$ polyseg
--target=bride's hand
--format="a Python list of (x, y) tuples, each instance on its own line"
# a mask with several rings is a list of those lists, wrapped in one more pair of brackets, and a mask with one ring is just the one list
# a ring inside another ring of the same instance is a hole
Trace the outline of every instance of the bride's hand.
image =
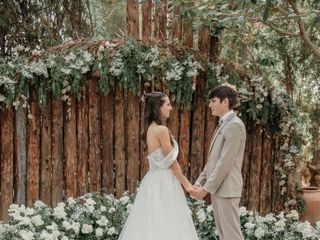
[(191, 184), (188, 184), (185, 188), (186, 191), (190, 194), (191, 194), (195, 191), (195, 187)]

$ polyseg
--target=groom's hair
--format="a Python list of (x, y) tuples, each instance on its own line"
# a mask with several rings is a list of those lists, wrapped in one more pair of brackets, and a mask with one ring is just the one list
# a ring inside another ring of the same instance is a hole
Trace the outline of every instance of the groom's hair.
[(224, 99), (228, 98), (229, 102), (229, 108), (230, 110), (235, 108), (237, 106), (238, 102), (238, 93), (236, 90), (235, 86), (228, 84), (223, 84), (212, 89), (209, 93), (209, 99), (211, 99), (215, 97), (219, 98), (221, 103)]

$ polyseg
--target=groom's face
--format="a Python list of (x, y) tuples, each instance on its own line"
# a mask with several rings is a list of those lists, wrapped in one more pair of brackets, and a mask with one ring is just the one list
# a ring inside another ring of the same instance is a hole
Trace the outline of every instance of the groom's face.
[(209, 107), (213, 116), (217, 116), (221, 117), (226, 113), (227, 107), (227, 103), (228, 105), (227, 99), (222, 100), (222, 101), (218, 98), (216, 97), (214, 97), (210, 99), (209, 103)]

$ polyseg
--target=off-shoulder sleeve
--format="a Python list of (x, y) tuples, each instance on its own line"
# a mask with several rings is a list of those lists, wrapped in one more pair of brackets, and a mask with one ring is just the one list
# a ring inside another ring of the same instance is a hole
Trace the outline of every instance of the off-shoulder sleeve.
[(174, 146), (171, 152), (167, 155), (160, 161), (157, 161), (156, 164), (159, 168), (169, 168), (177, 158), (179, 151), (178, 145), (174, 139), (173, 142)]

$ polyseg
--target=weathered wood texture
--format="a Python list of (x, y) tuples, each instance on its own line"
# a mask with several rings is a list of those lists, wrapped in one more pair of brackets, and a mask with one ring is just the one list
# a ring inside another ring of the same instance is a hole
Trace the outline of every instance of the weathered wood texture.
[[(143, 130), (143, 110), (144, 104), (140, 101), (141, 97), (135, 95), (117, 85), (115, 89), (106, 96), (101, 95), (96, 90), (93, 78), (83, 86), (83, 96), (78, 100), (72, 97), (70, 106), (59, 99), (49, 97), (47, 106), (41, 111), (37, 106), (37, 98), (34, 94), (30, 103), (30, 112), (32, 116), (27, 117), (23, 110), (14, 111), (2, 106), (0, 118), (1, 124), (0, 130), (1, 191), (1, 218), (6, 219), (6, 207), (13, 202), (26, 203), (30, 206), (36, 199), (41, 199), (46, 203), (53, 206), (71, 196), (77, 196), (89, 192), (103, 190), (120, 196), (125, 190), (134, 191), (137, 184), (143, 177), (148, 170), (145, 147), (140, 135)], [(273, 158), (276, 157), (278, 143), (273, 138), (269, 130), (264, 129), (249, 122), (247, 126), (247, 141), (243, 166), (244, 189), (241, 204), (263, 213), (269, 212), (281, 203), (281, 199), (273, 190), (277, 185), (277, 180), (273, 175)], [(206, 163), (208, 147), (217, 120), (211, 116), (203, 96), (205, 80), (205, 73), (201, 73), (197, 78), (197, 84), (193, 102), (191, 107), (192, 111), (182, 112), (182, 107), (178, 108), (174, 104), (175, 120), (171, 118), (168, 125), (174, 135), (180, 142), (180, 155), (179, 160), (183, 170), (192, 182), (196, 179)], [(22, 120), (26, 118), (27, 124)], [(22, 119), (19, 123), (17, 119)]]
[(0, 189), (1, 194), (0, 197), (0, 215), (3, 220), (8, 220), (8, 209), (10, 205), (13, 201), (14, 185), (13, 187), (14, 173), (14, 169), (13, 152), (14, 148), (13, 141), (13, 122), (14, 124), (13, 118), (14, 114), (13, 113), (13, 109), (5, 107), (0, 110), (1, 122), (0, 130), (1, 134), (0, 139), (0, 182), (1, 182)]

